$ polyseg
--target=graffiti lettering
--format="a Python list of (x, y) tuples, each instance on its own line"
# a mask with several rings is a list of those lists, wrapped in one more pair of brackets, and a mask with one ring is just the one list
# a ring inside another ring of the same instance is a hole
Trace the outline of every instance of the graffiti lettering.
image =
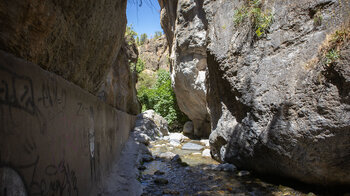
[(24, 76), (20, 76), (6, 69), (7, 68), (0, 67), (0, 74), (2, 77), (0, 84), (0, 104), (2, 104), (21, 109), (22, 110), (32, 115), (35, 115), (36, 111), (34, 100), (32, 80), (28, 77)]
[[(1, 122), (4, 124), (9, 124), (7, 119), (12, 119), (12, 111), (11, 113), (12, 108), (16, 108), (23, 111), (37, 119), (40, 126), (41, 133), (44, 133), (46, 129), (46, 120), (37, 107), (35, 103), (34, 96), (33, 85), (32, 81), (30, 77), (20, 75), (0, 65), (0, 74), (1, 78), (0, 81), (0, 113), (3, 114), (5, 113), (3, 106), (8, 106), (9, 114), (6, 118), (2, 114)], [(8, 132), (10, 130), (4, 130)], [(12, 125), (8, 127), (13, 127)], [(8, 128), (6, 129), (12, 129)]]
[(80, 195), (77, 187), (77, 178), (75, 172), (71, 170), (69, 164), (62, 160), (59, 164), (55, 165), (49, 165), (45, 168), (43, 178), (36, 182), (36, 176), (37, 168), (39, 160), (39, 156), (37, 161), (29, 166), (33, 168), (32, 179), (31, 178), (30, 189), (31, 195), (36, 195), (40, 196), (49, 195), (67, 195), (71, 196), (76, 195)]
[(89, 111), (89, 107), (88, 106), (84, 106), (83, 103), (79, 102), (77, 103), (78, 107), (76, 115), (77, 114), (79, 116), (83, 116), (85, 112), (88, 112)]
[(39, 103), (43, 103), (42, 104), (45, 108), (57, 106), (63, 109), (65, 107), (66, 101), (66, 91), (63, 89), (59, 89), (57, 83), (57, 81), (53, 78), (51, 78), (42, 84), (41, 92), (41, 96), (37, 99)]

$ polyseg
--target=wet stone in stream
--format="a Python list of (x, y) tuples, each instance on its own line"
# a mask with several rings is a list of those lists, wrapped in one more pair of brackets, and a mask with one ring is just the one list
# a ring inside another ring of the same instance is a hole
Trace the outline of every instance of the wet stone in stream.
[[(146, 169), (142, 171), (140, 180), (143, 186), (143, 196), (172, 195), (306, 195), (305, 193), (299, 192), (291, 188), (284, 189), (280, 186), (264, 182), (256, 178), (247, 171), (238, 171), (234, 165), (228, 164), (220, 164), (209, 157), (205, 157), (201, 155), (202, 151), (209, 148), (198, 141), (189, 141), (188, 139), (181, 142), (181, 146), (177, 147), (171, 146), (168, 140), (162, 140), (156, 141), (150, 144), (149, 148), (155, 158), (153, 161), (144, 163)], [(202, 149), (198, 151), (199, 147), (194, 151), (181, 149), (184, 144), (189, 142), (197, 145), (201, 145)], [(169, 155), (178, 154), (175, 156), (166, 157), (164, 153)]]

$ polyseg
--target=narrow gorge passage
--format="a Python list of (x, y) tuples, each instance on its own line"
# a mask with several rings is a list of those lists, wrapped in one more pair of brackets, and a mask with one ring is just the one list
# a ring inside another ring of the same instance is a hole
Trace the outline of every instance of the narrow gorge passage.
[(350, 0), (95, 0), (2, 0), (0, 4), (0, 196), (88, 196), (233, 195), (256, 196), (264, 195), (319, 196), (350, 196)]

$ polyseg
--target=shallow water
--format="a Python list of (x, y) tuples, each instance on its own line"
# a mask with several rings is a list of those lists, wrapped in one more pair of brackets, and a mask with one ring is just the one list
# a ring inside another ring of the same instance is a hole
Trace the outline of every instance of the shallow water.
[[(309, 191), (312, 189), (305, 188), (296, 190), (290, 187), (281, 185), (275, 182), (271, 183), (262, 180), (252, 174), (240, 176), (242, 172), (238, 170), (231, 172), (213, 170), (212, 167), (219, 164), (218, 162), (208, 157), (202, 157), (201, 152), (203, 151), (196, 151), (182, 150), (181, 147), (172, 147), (167, 140), (161, 140), (152, 142), (149, 148), (155, 158), (152, 162), (143, 163), (146, 168), (143, 172), (142, 170), (140, 180), (144, 189), (143, 195), (217, 195), (249, 195), (253, 196), (258, 195), (296, 195), (301, 196), (305, 195), (309, 196), (316, 195)], [(156, 157), (163, 152), (171, 152), (180, 155), (182, 162), (185, 162), (189, 166), (170, 160)], [(164, 179), (168, 181), (168, 183), (160, 184), (155, 182), (155, 179)], [(183, 144), (189, 142), (200, 144), (200, 141), (190, 140), (186, 140)], [(157, 171), (161, 171), (165, 173), (158, 175), (153, 174)], [(316, 194), (319, 195), (334, 195), (332, 192), (327, 194)], [(210, 147), (205, 147), (205, 149)]]

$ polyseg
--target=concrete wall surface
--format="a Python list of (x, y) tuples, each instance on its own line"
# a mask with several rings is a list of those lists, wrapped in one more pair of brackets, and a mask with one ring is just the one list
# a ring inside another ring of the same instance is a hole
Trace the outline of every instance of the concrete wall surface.
[(114, 161), (118, 159), (122, 146), (126, 142), (130, 130), (133, 126), (135, 116), (117, 110), (101, 102), (97, 98), (73, 84), (52, 73), (45, 71), (38, 66), (24, 61), (0, 50), (0, 195), (86, 195), (93, 194), (97, 186), (109, 171)]

